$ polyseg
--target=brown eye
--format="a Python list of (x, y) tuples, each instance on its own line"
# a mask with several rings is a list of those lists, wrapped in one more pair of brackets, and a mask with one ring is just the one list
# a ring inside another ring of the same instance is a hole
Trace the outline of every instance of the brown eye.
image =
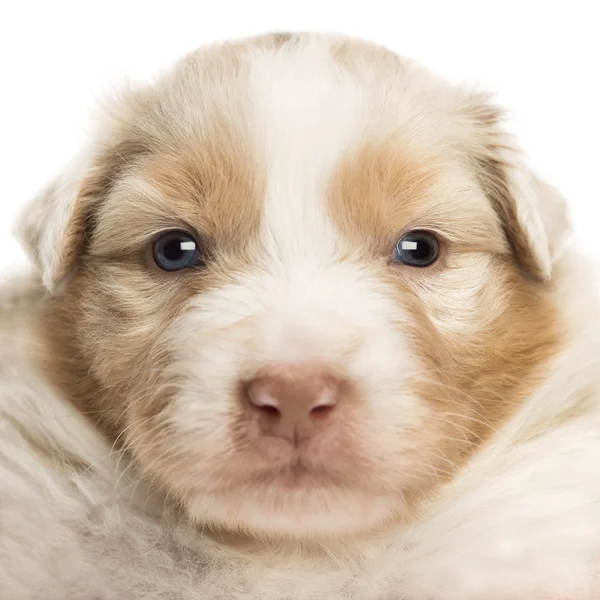
[(394, 258), (398, 263), (410, 266), (419, 267), (426, 267), (432, 265), (437, 259), (439, 255), (439, 244), (437, 238), (430, 232), (420, 230), (416, 230), (406, 234), (396, 245), (394, 253)]
[(158, 267), (165, 271), (175, 271), (196, 266), (200, 263), (200, 255), (197, 243), (193, 237), (184, 231), (173, 230), (162, 233), (156, 240), (153, 245), (153, 258)]

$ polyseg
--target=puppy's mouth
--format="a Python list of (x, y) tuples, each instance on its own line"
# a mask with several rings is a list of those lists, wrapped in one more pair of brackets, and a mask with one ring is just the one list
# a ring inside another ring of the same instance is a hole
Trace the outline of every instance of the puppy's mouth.
[(260, 492), (308, 492), (321, 489), (346, 488), (351, 487), (349, 475), (320, 463), (310, 461), (299, 452), (275, 463), (258, 465), (251, 463), (254, 461), (244, 459), (235, 461), (235, 465), (231, 465), (222, 478), (218, 478), (219, 484), (208, 491), (229, 494), (247, 491)]
[(235, 472), (240, 486), (276, 490), (308, 490), (321, 488), (342, 487), (347, 488), (353, 486), (353, 482), (364, 465), (365, 457), (357, 446), (341, 436), (307, 439), (293, 444), (280, 439), (265, 437), (248, 441), (238, 448), (238, 452), (229, 465)]
[(272, 487), (289, 490), (297, 490), (336, 486), (341, 484), (338, 477), (323, 467), (318, 467), (309, 463), (300, 456), (297, 456), (286, 464), (259, 474), (252, 479), (256, 485)]

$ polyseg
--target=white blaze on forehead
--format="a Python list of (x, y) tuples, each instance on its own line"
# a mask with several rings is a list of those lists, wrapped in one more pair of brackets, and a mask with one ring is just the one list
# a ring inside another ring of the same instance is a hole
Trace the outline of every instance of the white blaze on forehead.
[[(263, 316), (257, 329), (255, 355), (262, 354), (265, 363), (273, 360), (291, 362), (309, 359), (330, 362), (347, 351), (366, 330), (376, 330), (395, 308), (367, 271), (351, 264), (340, 264), (336, 259), (341, 242), (334, 224), (328, 216), (327, 199), (328, 189), (340, 160), (357, 147), (366, 128), (369, 108), (373, 100), (354, 78), (334, 60), (328, 40), (310, 38), (298, 41), (298, 46), (283, 47), (274, 51), (256, 50), (250, 57), (250, 124), (255, 146), (265, 165), (266, 187), (261, 225), (261, 242), (269, 258), (268, 268), (247, 281), (244, 293), (248, 297), (245, 308)], [(378, 344), (383, 350), (369, 352), (371, 358), (400, 353), (396, 337), (379, 332)]]
[(258, 53), (251, 59), (251, 99), (258, 150), (265, 153), (267, 182), (263, 221), (263, 240), (271, 256), (287, 264), (301, 260), (313, 261), (331, 256), (336, 246), (335, 232), (326, 215), (326, 194), (332, 171), (344, 153), (356, 143), (364, 126), (362, 91), (348, 73), (343, 72), (331, 56), (331, 49), (327, 40), (310, 38), (296, 47), (282, 48), (277, 51)]

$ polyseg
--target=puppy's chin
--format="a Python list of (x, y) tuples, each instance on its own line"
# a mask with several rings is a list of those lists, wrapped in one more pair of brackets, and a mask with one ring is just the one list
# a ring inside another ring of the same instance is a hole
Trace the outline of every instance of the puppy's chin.
[(374, 529), (393, 520), (402, 509), (397, 499), (390, 496), (373, 496), (353, 490), (305, 486), (305, 488), (292, 490), (273, 487), (265, 489), (248, 489), (238, 492), (190, 495), (185, 503), (189, 516), (196, 522), (218, 529), (249, 535), (253, 537), (286, 538), (308, 541), (353, 537)]

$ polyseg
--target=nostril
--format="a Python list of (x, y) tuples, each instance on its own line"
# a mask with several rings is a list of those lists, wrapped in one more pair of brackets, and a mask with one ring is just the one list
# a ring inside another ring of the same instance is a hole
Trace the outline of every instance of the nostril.
[(310, 411), (310, 415), (316, 417), (320, 416), (324, 416), (325, 414), (329, 413), (333, 410), (334, 406), (333, 404), (322, 404), (312, 408)]
[(333, 385), (326, 385), (321, 391), (318, 399), (313, 406), (309, 408), (309, 416), (317, 418), (323, 418), (333, 412), (338, 400), (338, 387)]
[(245, 387), (245, 395), (251, 407), (252, 407), (261, 414), (272, 419), (280, 417), (281, 413), (277, 401), (269, 395), (260, 383), (260, 381), (253, 381)]
[(263, 414), (271, 418), (279, 418), (281, 415), (280, 411), (277, 407), (270, 405), (266, 404), (261, 406), (255, 404), (254, 406)]

